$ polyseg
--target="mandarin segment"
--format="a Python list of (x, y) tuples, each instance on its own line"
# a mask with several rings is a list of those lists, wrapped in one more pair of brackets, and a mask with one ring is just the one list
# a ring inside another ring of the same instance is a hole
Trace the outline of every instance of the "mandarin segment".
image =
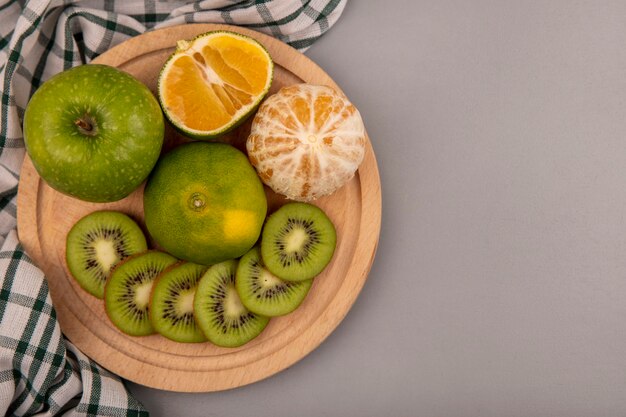
[(358, 110), (345, 97), (330, 87), (306, 84), (297, 84), (280, 89), (278, 93), (271, 96), (261, 105), (252, 123), (251, 132), (246, 145), (250, 160), (257, 170), (263, 182), (276, 192), (296, 201), (309, 201), (334, 192), (352, 178), (363, 159), (365, 151), (365, 129)]
[[(206, 88), (206, 82), (193, 59), (187, 56), (182, 56), (174, 62), (164, 81), (166, 107), (171, 113), (175, 114), (180, 122), (189, 127), (196, 130), (210, 130), (220, 127), (229, 121), (232, 116), (226, 110), (220, 99), (211, 88)], [(212, 114), (207, 114), (206, 109), (207, 105), (213, 109)]]
[(233, 67), (227, 63), (219, 50), (207, 45), (202, 50), (202, 55), (206, 58), (208, 66), (221, 80), (230, 85), (249, 94), (253, 94), (253, 89), (250, 83), (241, 73), (241, 69)]

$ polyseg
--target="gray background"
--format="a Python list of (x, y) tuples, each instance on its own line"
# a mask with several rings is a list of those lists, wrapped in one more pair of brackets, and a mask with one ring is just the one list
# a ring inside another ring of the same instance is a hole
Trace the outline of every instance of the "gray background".
[(129, 385), (155, 416), (360, 416), (626, 416), (626, 3), (622, 1), (380, 1), (351, 0), (338, 24), (306, 53), (333, 77), (361, 111), (377, 156), (383, 187), (383, 220), (379, 249), (371, 274), (356, 304), (336, 331), (315, 351), (290, 368), (266, 380), (231, 391), (206, 394), (176, 394)]

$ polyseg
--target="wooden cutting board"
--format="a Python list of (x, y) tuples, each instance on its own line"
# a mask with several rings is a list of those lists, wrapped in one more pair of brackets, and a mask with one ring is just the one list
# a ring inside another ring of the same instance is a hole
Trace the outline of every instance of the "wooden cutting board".
[[(193, 344), (176, 343), (160, 336), (132, 337), (119, 332), (110, 322), (105, 314), (103, 302), (82, 290), (71, 277), (65, 264), (65, 242), (68, 231), (77, 220), (92, 211), (110, 209), (124, 211), (143, 225), (142, 187), (123, 200), (107, 204), (88, 203), (58, 193), (41, 180), (27, 155), (24, 161), (18, 191), (18, 231), (20, 239), (27, 252), (45, 273), (61, 327), (66, 336), (86, 354), (108, 369), (131, 381), (159, 389), (187, 392), (205, 392), (229, 389), (254, 382), (279, 372), (302, 358), (318, 346), (340, 323), (354, 302), (365, 282), (373, 260), (379, 237), (381, 218), (381, 186), (375, 157), (368, 139), (365, 158), (356, 176), (333, 195), (318, 200), (314, 203), (325, 210), (337, 228), (338, 244), (332, 262), (316, 280), (302, 306), (289, 315), (273, 319), (260, 336), (240, 348), (220, 348), (209, 343)], [(284, 86), (302, 82), (338, 87), (320, 67), (299, 52), (274, 38), (243, 28), (210, 24), (190, 24), (153, 31), (126, 41), (97, 58), (94, 62), (118, 67), (142, 81), (155, 93), (159, 72), (167, 57), (173, 52), (177, 40), (188, 39), (211, 30), (232, 30), (255, 38), (267, 47), (275, 63), (275, 78), (270, 94)], [(249, 121), (224, 139), (243, 150), (250, 127)], [(167, 127), (164, 152), (187, 140)], [(270, 212), (284, 203), (284, 199), (267, 190)]]

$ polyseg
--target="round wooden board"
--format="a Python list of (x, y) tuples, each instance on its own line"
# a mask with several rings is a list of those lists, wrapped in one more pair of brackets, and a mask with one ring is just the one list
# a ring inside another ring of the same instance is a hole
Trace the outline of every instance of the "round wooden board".
[[(142, 187), (120, 202), (102, 204), (88, 203), (58, 193), (41, 180), (28, 157), (24, 159), (18, 193), (18, 231), (20, 239), (27, 252), (45, 273), (61, 327), (66, 336), (86, 354), (108, 369), (131, 381), (159, 389), (187, 392), (205, 392), (229, 389), (254, 382), (279, 372), (302, 358), (318, 346), (338, 325), (347, 313), (361, 290), (371, 266), (378, 242), (381, 218), (381, 190), (377, 165), (371, 145), (368, 140), (365, 158), (356, 176), (345, 186), (332, 195), (315, 201), (332, 219), (337, 228), (338, 244), (332, 262), (316, 280), (307, 298), (297, 310), (286, 316), (273, 319), (260, 336), (240, 348), (220, 348), (209, 343), (185, 344), (170, 341), (158, 335), (143, 337), (130, 337), (118, 331), (106, 317), (103, 302), (86, 293), (71, 278), (65, 264), (65, 242), (68, 231), (77, 220), (90, 212), (105, 209), (119, 210), (130, 215), (143, 225)], [(271, 37), (243, 28), (209, 24), (192, 24), (158, 30), (130, 39), (98, 57), (94, 62), (118, 67), (140, 79), (154, 92), (160, 68), (173, 51), (177, 39), (188, 39), (210, 30), (227, 29), (254, 37), (266, 46), (275, 62), (275, 78), (270, 94), (287, 85), (304, 82), (338, 87), (321, 68), (291, 47)], [(225, 139), (242, 150), (250, 127), (249, 121)], [(167, 127), (164, 151), (186, 140)], [(270, 212), (282, 204), (285, 200), (267, 190)]]

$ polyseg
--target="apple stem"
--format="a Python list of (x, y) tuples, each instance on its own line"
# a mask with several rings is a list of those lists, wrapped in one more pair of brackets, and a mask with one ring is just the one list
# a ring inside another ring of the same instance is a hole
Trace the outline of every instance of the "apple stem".
[(77, 126), (80, 133), (89, 136), (95, 136), (97, 133), (97, 127), (94, 119), (92, 119), (89, 115), (85, 115), (78, 118), (74, 121), (75, 126)]
[(83, 130), (84, 130), (88, 132), (91, 132), (93, 128), (93, 126), (84, 120), (82, 119), (77, 119), (74, 124)]

